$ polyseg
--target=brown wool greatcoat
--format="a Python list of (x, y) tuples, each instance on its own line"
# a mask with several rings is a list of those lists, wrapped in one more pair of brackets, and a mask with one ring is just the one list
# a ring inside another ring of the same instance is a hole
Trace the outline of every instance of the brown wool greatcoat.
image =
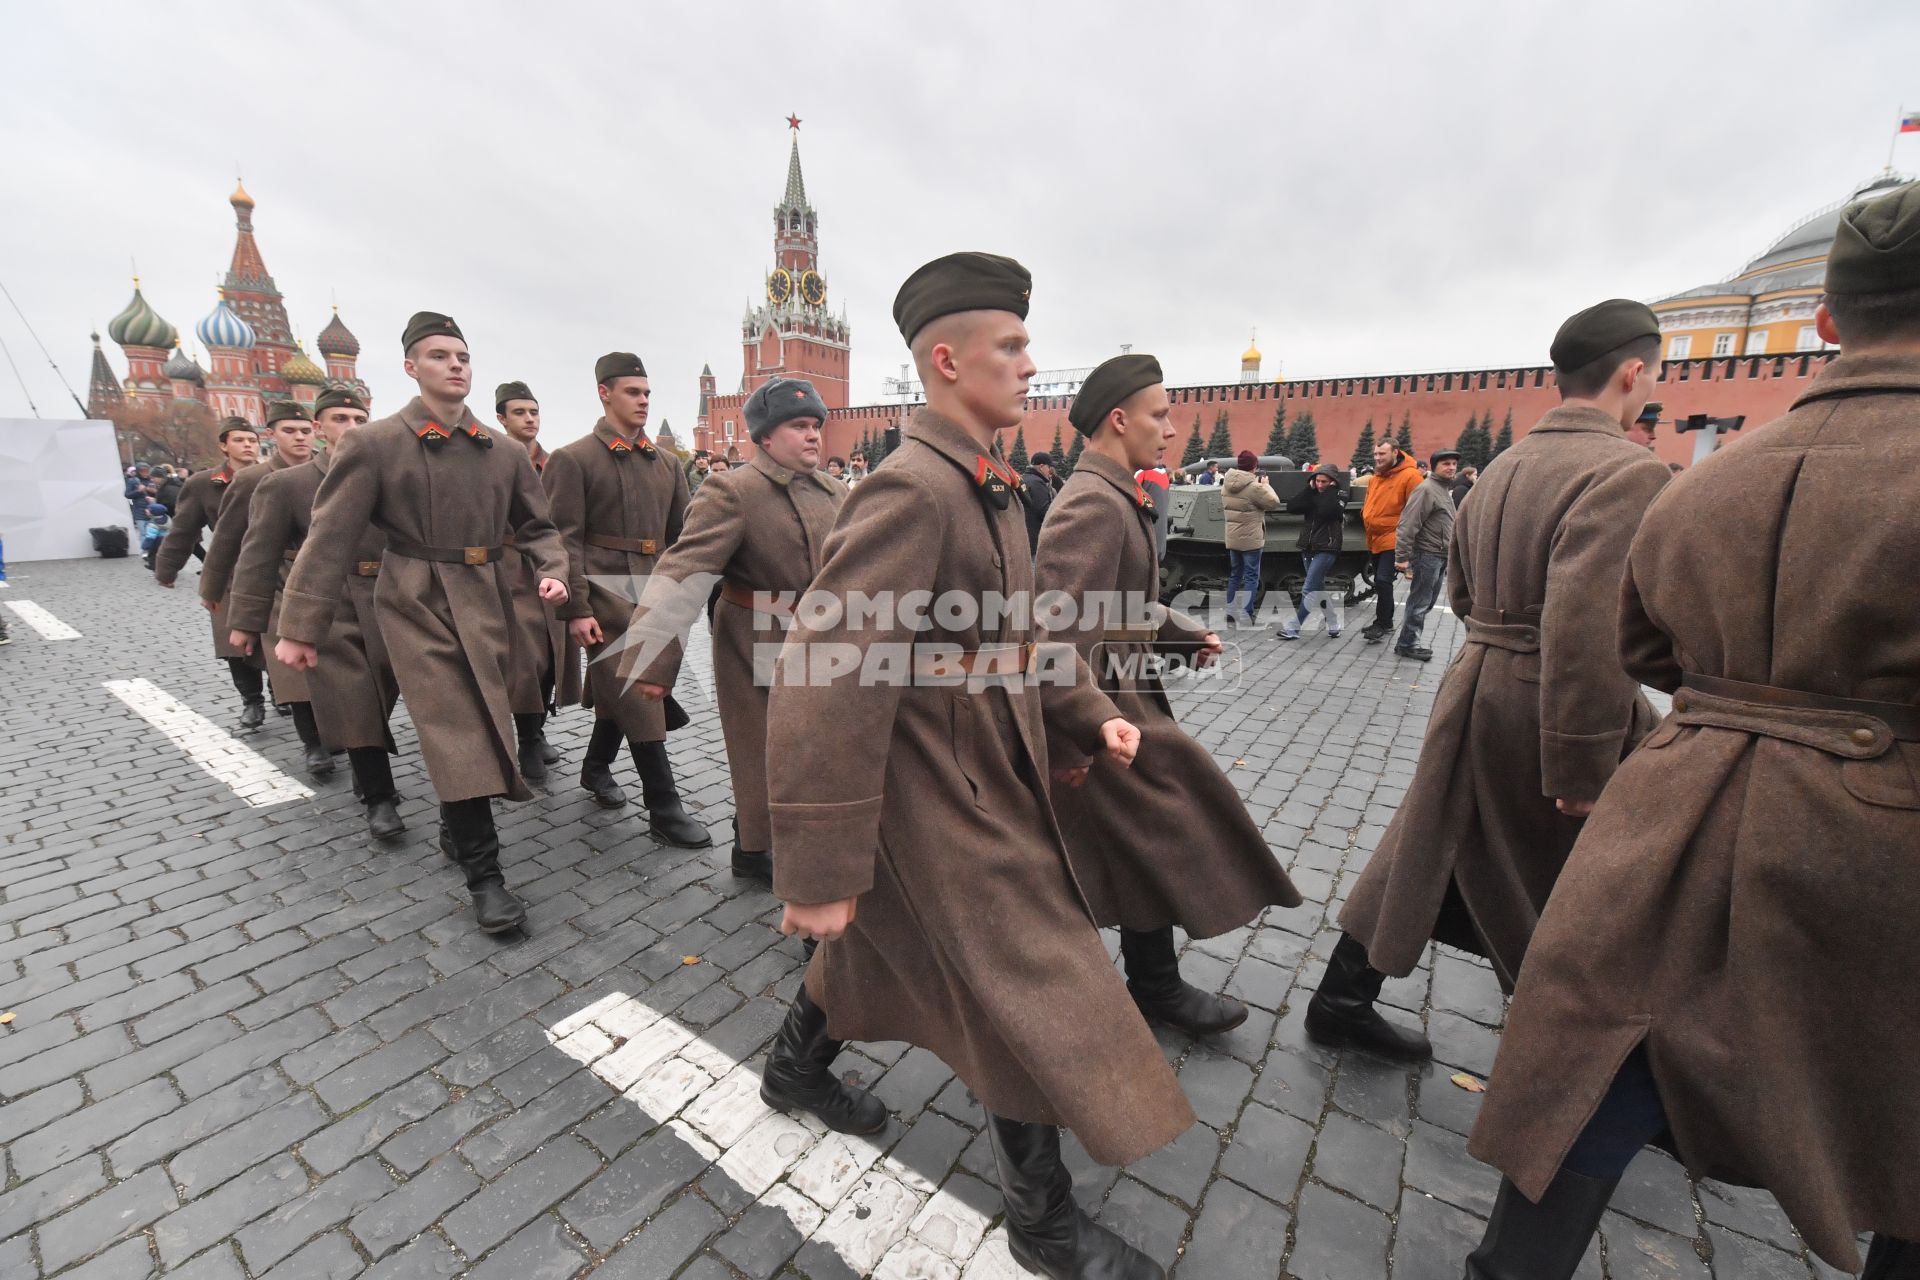
[[(345, 585), (345, 598), (318, 648), (319, 664), (305, 676), (321, 741), (331, 749), (394, 748), (388, 724), (399, 691), (377, 622), (374, 600), (376, 575), (360, 571), (365, 566), (377, 567), (385, 551), (385, 534), (370, 524), (361, 531)], [(331, 463), (331, 451), (318, 453), (312, 461), (269, 474), (255, 490), (250, 506), (248, 525), (233, 576), (231, 626), (256, 634), (267, 647), (277, 624), (284, 578), (309, 531), (314, 501)]]
[[(250, 630), (232, 623), (235, 570), (250, 520), (252, 497), (266, 477), (295, 465), (278, 454), (240, 470), (227, 487), (221, 510), (225, 518), (219, 522), (209, 543), (198, 586), (202, 601), (219, 601), (220, 607), (213, 616), (217, 637), (223, 644), (228, 630)], [(277, 705), (310, 702), (306, 673), (283, 666), (271, 653), (274, 636), (270, 626), (257, 645), (255, 663), (263, 662), (269, 677), (272, 701)], [(240, 651), (229, 646), (221, 656), (239, 656)]]
[[(1830, 1264), (1852, 1274), (1858, 1230), (1920, 1240), (1920, 874), (1920, 741), (1894, 739), (1887, 722), (1867, 714), (1780, 707), (1680, 688), (1671, 714), (1615, 774), (1580, 838), (1536, 932), (1470, 1148), (1537, 1198), (1634, 1044), (1644, 1041), (1679, 1153), (1694, 1174), (1770, 1188), (1807, 1242)], [(1912, 460), (1920, 419), (1920, 356), (1840, 355), (1785, 415), (1686, 473), (1655, 503), (1634, 543), (1620, 600), (1620, 654), (1631, 676), (1672, 691), (1685, 673), (1920, 709), (1920, 617), (1913, 592), (1889, 584), (1888, 570), (1920, 563), (1920, 471)]]
[[(234, 475), (230, 463), (216, 470), (199, 472), (190, 477), (180, 491), (169, 530), (156, 555), (154, 572), (157, 582), (171, 587), (201, 541), (202, 530), (212, 533), (216, 528), (218, 516)], [(237, 658), (245, 656), (228, 642), (224, 619), (218, 613), (210, 615), (216, 658)]]
[(1543, 907), (1580, 824), (1556, 812), (1555, 797), (1592, 801), (1654, 720), (1649, 704), (1619, 663), (1612, 608), (1630, 541), (1649, 503), (1670, 477), (1665, 465), (1626, 439), (1618, 423), (1597, 408), (1561, 406), (1486, 470), (1472, 502), (1458, 512), (1449, 557), (1449, 603), (1467, 630), (1467, 640), (1442, 677), (1413, 781), (1341, 914), (1340, 925), (1367, 948), (1370, 964), (1389, 975), (1406, 976), (1432, 938), (1485, 955), (1509, 991)]
[[(565, 580), (566, 554), (548, 517), (546, 497), (523, 449), (503, 447), (464, 408), (459, 423), (438, 425), (417, 397), (397, 414), (354, 429), (342, 439), (316, 497), (309, 532), (283, 592), (281, 635), (316, 646), (326, 639), (363, 531), (374, 525), (389, 537), (374, 593), (379, 625), (437, 797), (442, 802), (501, 795), (521, 801), (532, 796), (518, 772), (509, 694), (517, 647), (503, 558), (475, 564), (418, 558), (395, 545), (402, 540), (438, 549), (501, 548), (502, 529), (513, 528), (517, 544), (531, 551), (539, 576)], [(430, 445), (419, 433), (437, 425), (452, 436)]]
[[(559, 677), (568, 652), (566, 626), (556, 608), (538, 597), (538, 576), (531, 556), (508, 537), (508, 544), (515, 552), (506, 558), (520, 653), (524, 659), (515, 669), (510, 700), (514, 714), (538, 714), (547, 710), (556, 695)], [(543, 473), (550, 455), (536, 443), (527, 452), (536, 474)], [(497, 440), (512, 440), (505, 432), (495, 432)]]
[[(772, 848), (766, 777), (767, 707), (773, 662), (754, 658), (778, 654), (791, 604), (819, 572), (827, 537), (847, 493), (846, 485), (817, 471), (803, 476), (778, 465), (762, 450), (740, 468), (712, 478), (689, 505), (685, 525), (673, 547), (658, 562), (632, 629), (648, 637), (659, 653), (639, 670), (638, 680), (672, 689), (684, 654), (683, 638), (709, 595), (706, 583), (717, 577), (736, 593), (769, 593), (769, 610), (758, 610), (724, 596), (715, 603), (712, 621), (713, 676), (734, 793), (738, 840), (743, 849), (758, 852)], [(674, 592), (666, 588), (691, 579), (695, 589)]]
[[(586, 650), (586, 675), (583, 683), (579, 647), (569, 642), (558, 700), (594, 708), (598, 719), (615, 719), (629, 741), (660, 742), (667, 736), (664, 702), (646, 700), (631, 688), (621, 667), (624, 637), (644, 585), (659, 557), (678, 538), (689, 499), (685, 478), (675, 458), (643, 438), (627, 441), (602, 417), (590, 435), (553, 451), (542, 476), (568, 554), (570, 599), (557, 612), (566, 621), (593, 616), (602, 628), (603, 642)], [(642, 540), (654, 543), (652, 555), (636, 549)], [(602, 539), (625, 542), (625, 548), (597, 544)]]
[(893, 593), (877, 620), (800, 616), (789, 634), (769, 707), (768, 756), (776, 893), (785, 901), (815, 904), (858, 897), (858, 915), (842, 938), (821, 944), (805, 978), (837, 1038), (921, 1044), (941, 1057), (991, 1111), (1017, 1120), (1065, 1124), (1101, 1164), (1125, 1164), (1163, 1146), (1192, 1124), (1192, 1111), (1104, 949), (1069, 863), (1047, 796), (1046, 720), (1086, 753), (1098, 748), (1100, 725), (1118, 714), (1070, 651), (1067, 683), (996, 683), (970, 693), (964, 685), (863, 680), (858, 671), (807, 684), (808, 664), (838, 653), (885, 654), (918, 642), (976, 650), (983, 642), (1017, 644), (1028, 639), (1028, 615), (950, 628), (926, 605), (924, 630), (913, 629), (911, 592), (968, 597), (1031, 591), (1030, 543), (1018, 500), (992, 510), (975, 484), (982, 455), (959, 425), (921, 408), (898, 448), (851, 493), (829, 538), (813, 591), (838, 600)]
[[(1127, 770), (1096, 761), (1082, 786), (1052, 785), (1052, 799), (1074, 868), (1098, 924), (1150, 931), (1176, 924), (1193, 937), (1213, 937), (1244, 925), (1270, 905), (1295, 906), (1302, 900), (1247, 811), (1244, 802), (1210, 755), (1178, 725), (1158, 674), (1142, 668), (1112, 667), (1109, 658), (1136, 663), (1156, 651), (1190, 657), (1209, 627), (1158, 603), (1158, 568), (1151, 501), (1124, 466), (1089, 450), (1052, 503), (1042, 526), (1034, 573), (1040, 593), (1062, 592), (1076, 602), (1073, 627), (1048, 634), (1073, 643), (1121, 714), (1143, 731), (1139, 756)], [(1055, 768), (1087, 763), (1084, 755), (1056, 741), (1049, 752)], [(1142, 615), (1136, 624), (1124, 616), (1103, 616), (1092, 606), (1104, 596)]]

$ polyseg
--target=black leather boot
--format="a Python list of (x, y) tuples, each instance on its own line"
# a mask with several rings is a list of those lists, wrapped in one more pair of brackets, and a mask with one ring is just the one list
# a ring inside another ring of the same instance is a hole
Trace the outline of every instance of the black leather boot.
[(1463, 1280), (1571, 1280), (1583, 1259), (1619, 1179), (1593, 1179), (1562, 1168), (1536, 1205), (1503, 1178), (1482, 1242), (1467, 1259)]
[(1399, 1061), (1417, 1062), (1431, 1059), (1432, 1047), (1426, 1036), (1417, 1030), (1401, 1028), (1383, 1018), (1373, 1007), (1385, 981), (1385, 975), (1369, 966), (1364, 946), (1344, 932), (1335, 948), (1320, 985), (1308, 1004), (1304, 1025), (1310, 1039), (1328, 1047), (1358, 1049)]
[(650, 834), (674, 846), (685, 848), (704, 848), (712, 845), (711, 834), (685, 810), (677, 791), (665, 742), (630, 742), (630, 750), (642, 784), (644, 806), (648, 813)]
[(225, 660), (229, 667), (231, 680), (243, 699), (243, 708), (239, 721), (239, 728), (250, 730), (259, 728), (265, 721), (263, 672), (242, 658), (230, 658)]
[(1165, 1272), (1159, 1265), (1110, 1230), (1093, 1221), (1073, 1200), (1071, 1176), (1061, 1160), (1059, 1130), (1053, 1125), (1014, 1121), (988, 1113), (985, 1118), (1006, 1212), (1005, 1221), (1010, 1253), (1025, 1270), (1057, 1280), (1164, 1280)]
[(1872, 1240), (1860, 1280), (1920, 1280), (1920, 1244), (1876, 1232)]
[(1185, 982), (1180, 975), (1172, 927), (1151, 931), (1120, 930), (1121, 947), (1130, 994), (1145, 1017), (1194, 1036), (1221, 1033), (1243, 1024), (1249, 1015), (1246, 1005), (1228, 997), (1206, 993)]
[(826, 1013), (814, 1003), (803, 984), (770, 1051), (760, 1093), (766, 1105), (780, 1111), (804, 1110), (837, 1132), (859, 1135), (878, 1133), (888, 1125), (889, 1115), (885, 1106), (869, 1092), (848, 1085), (833, 1075), (831, 1065), (843, 1044), (828, 1037)]
[(626, 803), (626, 796), (611, 774), (611, 765), (617, 758), (622, 736), (617, 722), (609, 719), (598, 719), (595, 724), (583, 762), (580, 778), (581, 785), (588, 790), (599, 805), (608, 808), (620, 807)]
[(759, 881), (771, 888), (773, 875), (772, 856), (770, 852), (745, 851), (736, 841), (732, 847), (730, 860), (732, 876)]
[[(550, 744), (544, 732), (544, 725), (548, 718), (548, 713), (542, 711), (539, 715), (535, 733), (539, 752), (543, 763), (550, 765), (560, 762), (561, 752)], [(548, 694), (551, 700), (551, 689)]]
[(473, 900), (476, 922), (483, 933), (496, 934), (520, 927), (526, 919), (526, 906), (506, 888), (499, 861), (500, 847), (489, 798), (442, 803), (443, 851), (449, 851), (460, 867)]
[(376, 839), (389, 839), (404, 833), (405, 825), (397, 811), (397, 802), (388, 755), (384, 748), (350, 748), (348, 752), (350, 769), (353, 776), (355, 793), (366, 807), (369, 834)]
[(305, 766), (310, 775), (317, 777), (331, 776), (335, 768), (331, 753), (322, 743), (310, 703), (301, 702), (291, 704), (291, 712), (297, 733), (305, 748)]
[(264, 724), (265, 716), (264, 698), (256, 697), (245, 700), (239, 722), (239, 727), (248, 730), (258, 729)]
[(515, 713), (513, 717), (516, 729), (518, 766), (523, 778), (530, 782), (545, 782), (548, 773), (545, 759), (539, 748), (539, 726), (544, 717), (537, 713)]

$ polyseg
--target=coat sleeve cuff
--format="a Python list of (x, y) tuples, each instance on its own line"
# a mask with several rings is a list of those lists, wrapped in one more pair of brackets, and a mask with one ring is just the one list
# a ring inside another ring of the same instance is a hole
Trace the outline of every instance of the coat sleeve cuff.
[(1595, 735), (1578, 735), (1542, 732), (1542, 787), (1544, 796), (1584, 801), (1596, 800), (1620, 762), (1627, 734), (1624, 729)]
[(1158, 632), (1157, 643), (1161, 648), (1182, 649), (1197, 647), (1200, 642), (1211, 630), (1209, 626), (1180, 611), (1169, 608)]
[(775, 895), (783, 901), (813, 906), (858, 897), (872, 887), (882, 801), (881, 796), (856, 801), (830, 804), (776, 803), (769, 805), (775, 857)]
[(256, 634), (264, 633), (271, 614), (272, 598), (235, 591), (231, 596), (226, 624), (230, 629)]
[(282, 605), (278, 631), (279, 637), (317, 646), (324, 639), (331, 624), (335, 603), (332, 599), (287, 590), (282, 593)]

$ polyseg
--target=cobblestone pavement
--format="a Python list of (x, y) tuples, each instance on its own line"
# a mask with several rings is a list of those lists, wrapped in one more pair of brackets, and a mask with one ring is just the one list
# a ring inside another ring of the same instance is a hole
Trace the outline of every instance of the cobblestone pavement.
[[(345, 773), (307, 780), (290, 721), (276, 715), (246, 741), (267, 763), (232, 754), (236, 700), (209, 650), (191, 573), (166, 593), (131, 560), (18, 565), (0, 602), (33, 601), (81, 635), (54, 641), (11, 614), (17, 641), (0, 654), (0, 1007), (13, 1017), (0, 1031), (0, 1278), (470, 1276), (511, 1280), (667, 1277), (1011, 1277), (978, 1107), (934, 1057), (899, 1045), (850, 1046), (838, 1066), (879, 1092), (896, 1118), (878, 1142), (850, 1141), (765, 1111), (754, 1073), (799, 978), (801, 947), (777, 934), (775, 901), (725, 871), (729, 795), (716, 716), (693, 695), (695, 722), (671, 743), (683, 790), (716, 834), (716, 849), (691, 853), (654, 847), (633, 810), (599, 811), (572, 782), (588, 724), (578, 710), (557, 718), (552, 736), (568, 757), (538, 800), (499, 808), (510, 879), (531, 902), (531, 936), (492, 940), (473, 931), (457, 876), (430, 844), (436, 815), (409, 728), (400, 727), (404, 840), (373, 848)], [(1181, 715), (1228, 769), (1310, 903), (1185, 949), (1186, 976), (1251, 1004), (1250, 1023), (1215, 1044), (1162, 1037), (1202, 1122), (1168, 1148), (1125, 1170), (1094, 1167), (1070, 1142), (1080, 1199), (1184, 1279), (1457, 1280), (1498, 1180), (1463, 1151), (1477, 1101), (1449, 1077), (1491, 1068), (1503, 1001), (1485, 966), (1443, 950), (1385, 998), (1429, 1031), (1442, 1062), (1416, 1071), (1322, 1051), (1304, 1040), (1301, 1014), (1334, 936), (1330, 921), (1410, 778), (1441, 663), (1419, 668), (1351, 634), (1288, 645), (1248, 632), (1243, 681), (1183, 690)], [(1769, 1196), (1689, 1181), (1680, 1166), (1650, 1151), (1635, 1162), (1581, 1275), (1626, 1280), (1821, 1277)], [(1436, 613), (1430, 639), (1443, 660), (1460, 639), (1452, 617)]]

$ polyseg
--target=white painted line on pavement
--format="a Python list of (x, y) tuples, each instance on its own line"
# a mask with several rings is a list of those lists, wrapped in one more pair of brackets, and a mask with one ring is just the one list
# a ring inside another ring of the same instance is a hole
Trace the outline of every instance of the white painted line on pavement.
[(81, 633), (59, 619), (43, 607), (29, 600), (5, 601), (5, 606), (31, 627), (43, 638), (49, 640), (71, 640), (81, 638)]
[(804, 1238), (832, 1248), (857, 1275), (912, 1280), (1009, 1280), (1018, 1275), (1000, 1228), (988, 1233), (990, 1218), (868, 1140), (829, 1132), (810, 1115), (788, 1116), (771, 1110), (759, 1098), (759, 1067), (738, 1061), (678, 1023), (623, 992), (614, 992), (546, 1029), (547, 1039), (705, 1157), (749, 1196), (782, 1212)]
[(160, 731), (198, 765), (252, 807), (263, 807), (311, 797), (313, 792), (211, 722), (145, 678), (104, 682), (104, 687)]

